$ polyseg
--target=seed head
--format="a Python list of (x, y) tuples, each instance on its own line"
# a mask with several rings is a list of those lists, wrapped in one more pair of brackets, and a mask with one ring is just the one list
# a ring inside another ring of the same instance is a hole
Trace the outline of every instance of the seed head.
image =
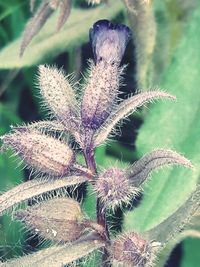
[(15, 133), (10, 134), (6, 135), (2, 138), (5, 145), (12, 148), (28, 165), (28, 166), (33, 167), (36, 171), (40, 171), (44, 173), (57, 176), (61, 176), (65, 174), (73, 163), (75, 158), (73, 150), (66, 144), (57, 139), (54, 138), (41, 133), (34, 130), (29, 130), (23, 129), (23, 131), (15, 131)]
[(31, 207), (25, 210), (19, 210), (14, 213), (14, 216), (18, 219), (23, 221), (27, 225), (34, 231), (39, 234), (46, 239), (48, 239), (59, 242), (67, 242), (75, 240), (79, 238), (84, 231), (84, 225), (81, 223), (84, 217), (78, 202), (72, 199), (68, 198), (60, 198), (56, 199), (52, 199), (47, 201)]
[(127, 233), (120, 236), (113, 242), (112, 250), (113, 256), (113, 261), (117, 266), (138, 267), (147, 267), (151, 266), (153, 258), (154, 258), (154, 250), (153, 245), (149, 242), (143, 239), (139, 234), (132, 232), (131, 233)]
[(131, 32), (129, 28), (126, 26), (122, 24), (118, 24), (114, 25), (110, 21), (106, 20), (99, 20), (92, 26), (94, 27), (90, 29), (90, 39), (92, 46), (95, 60), (95, 64), (101, 61), (103, 61), (107, 63), (112, 63), (120, 64), (122, 58), (124, 54), (126, 46), (131, 36)]
[(139, 190), (139, 189), (130, 185), (129, 181), (126, 176), (124, 171), (118, 168), (110, 168), (100, 175), (97, 181), (96, 182), (95, 188), (99, 197), (103, 203), (106, 208), (110, 208), (114, 209), (116, 206), (120, 206), (123, 202), (124, 203), (128, 204), (133, 196), (138, 194)]

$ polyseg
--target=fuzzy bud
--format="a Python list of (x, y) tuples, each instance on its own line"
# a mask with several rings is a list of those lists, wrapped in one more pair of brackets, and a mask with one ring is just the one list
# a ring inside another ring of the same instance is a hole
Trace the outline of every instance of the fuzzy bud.
[(152, 241), (152, 243), (145, 240), (139, 235), (133, 232), (125, 234), (124, 234), (117, 238), (113, 243), (112, 249), (113, 259), (113, 266), (117, 266), (136, 267), (150, 267), (154, 258), (154, 246)]
[(118, 168), (112, 168), (107, 170), (99, 176), (98, 180), (96, 181), (95, 188), (99, 197), (101, 200), (104, 206), (110, 208), (114, 209), (116, 206), (120, 206), (123, 202), (124, 203), (128, 204), (133, 196), (138, 194), (139, 190), (139, 189), (130, 185), (129, 181), (126, 176), (124, 171)]
[(43, 96), (45, 104), (50, 108), (54, 115), (60, 119), (63, 123), (65, 125), (69, 128), (71, 127), (75, 127), (77, 118), (76, 117), (77, 105), (74, 91), (71, 86), (70, 83), (64, 75), (63, 71), (57, 69), (49, 66), (39, 65), (39, 84), (42, 96)]
[(95, 130), (99, 128), (106, 119), (107, 119), (111, 112), (116, 101), (117, 96), (120, 83), (120, 76), (122, 73), (122, 69), (119, 68), (119, 65), (123, 56), (127, 43), (130, 38), (131, 34), (130, 30), (127, 26), (120, 24), (114, 25), (110, 22), (106, 20), (100, 20), (94, 24), (92, 29), (90, 29), (90, 40), (92, 45), (94, 56), (95, 62), (95, 66), (92, 66), (90, 74), (87, 85), (85, 89), (82, 102), (81, 113), (82, 122), (84, 127)]
[(84, 92), (81, 109), (81, 115), (83, 126), (87, 128), (95, 130), (98, 129), (107, 118), (110, 114), (113, 108), (118, 91), (120, 82), (121, 69), (118, 68), (117, 65), (113, 65), (105, 64), (104, 62), (100, 62), (100, 63), (92, 67), (88, 81), (87, 85)]
[(66, 144), (55, 138), (40, 133), (36, 131), (23, 128), (24, 129), (17, 131), (16, 129), (15, 133), (6, 135), (2, 137), (4, 144), (5, 145), (12, 148), (30, 167), (32, 167), (38, 171), (52, 175), (57, 176), (61, 176), (65, 174), (73, 163), (75, 158), (74, 153), (70, 147)]
[(68, 242), (76, 240), (81, 236), (85, 229), (84, 224), (81, 223), (84, 217), (78, 202), (72, 199), (68, 198), (59, 198), (55, 199), (52, 199), (37, 205), (35, 205), (25, 210), (19, 210), (14, 213), (14, 216), (18, 219), (22, 221), (34, 231), (46, 239), (52, 240), (58, 242)]

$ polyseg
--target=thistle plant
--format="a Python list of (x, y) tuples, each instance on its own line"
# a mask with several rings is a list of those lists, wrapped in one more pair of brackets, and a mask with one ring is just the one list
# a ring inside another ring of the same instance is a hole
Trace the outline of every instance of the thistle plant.
[[(95, 159), (95, 151), (96, 147), (107, 141), (110, 135), (118, 134), (115, 127), (139, 107), (157, 99), (175, 100), (175, 96), (159, 90), (145, 92), (130, 96), (125, 100), (119, 99), (119, 90), (126, 67), (120, 65), (127, 45), (131, 38), (131, 30), (123, 24), (113, 24), (106, 20), (100, 20), (94, 24), (89, 33), (95, 61), (90, 60), (90, 66), (86, 81), (82, 86), (82, 93), (81, 98), (78, 94), (77, 84), (64, 74), (63, 70), (44, 65), (39, 66), (38, 79), (38, 84), (44, 105), (49, 111), (49, 120), (34, 122), (28, 125), (13, 126), (12, 131), (2, 137), (2, 150), (11, 148), (22, 160), (23, 164), (31, 169), (31, 175), (34, 179), (19, 185), (0, 196), (0, 210), (1, 214), (14, 207), (12, 214), (14, 219), (22, 221), (30, 230), (43, 238), (43, 239), (53, 241), (50, 247), (21, 258), (2, 263), (1, 266), (47, 266), (60, 267), (64, 265), (73, 263), (95, 251), (101, 251), (99, 266), (121, 266), (144, 267), (154, 266), (155, 260), (170, 239), (176, 236), (193, 215), (199, 206), (199, 191), (198, 187), (183, 205), (173, 214), (165, 220), (147, 232), (139, 233), (135, 231), (113, 234), (106, 216), (118, 208), (122, 209), (132, 202), (133, 198), (142, 192), (143, 186), (154, 170), (169, 165), (181, 165), (189, 169), (193, 165), (183, 156), (172, 150), (159, 148), (152, 151), (128, 167), (122, 168), (112, 166), (100, 172)], [(96, 196), (96, 220), (89, 218), (75, 197), (67, 196), (68, 189), (83, 183), (92, 186), (93, 192)], [(18, 207), (20, 203), (31, 199), (35, 200), (33, 204), (24, 209)], [(84, 156), (85, 164), (81, 165), (77, 159), (77, 146)]]

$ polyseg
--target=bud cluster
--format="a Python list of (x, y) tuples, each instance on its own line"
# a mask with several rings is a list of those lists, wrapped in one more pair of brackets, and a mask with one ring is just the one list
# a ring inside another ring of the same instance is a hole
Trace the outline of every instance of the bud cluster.
[[(38, 191), (38, 196), (59, 188), (87, 182), (91, 184), (97, 194), (97, 217), (95, 221), (88, 219), (77, 201), (62, 194), (57, 197), (15, 212), (14, 217), (22, 221), (30, 228), (45, 239), (49, 239), (57, 243), (62, 243), (72, 242), (69, 248), (80, 247), (84, 244), (96, 244), (95, 248), (101, 247), (103, 255), (103, 262), (109, 262), (113, 266), (148, 267), (152, 266), (156, 247), (158, 242), (154, 243), (152, 237), (147, 238), (135, 232), (124, 233), (112, 240), (110, 236), (106, 213), (108, 209), (112, 210), (130, 202), (141, 190), (152, 171), (160, 167), (173, 164), (188, 167), (192, 167), (191, 163), (185, 158), (172, 150), (158, 149), (153, 151), (143, 157), (127, 168), (111, 167), (103, 171), (98, 171), (94, 155), (96, 146), (104, 142), (117, 123), (143, 104), (159, 98), (176, 99), (172, 95), (159, 91), (152, 91), (138, 94), (130, 97), (117, 105), (121, 75), (124, 68), (120, 66), (126, 47), (131, 35), (131, 31), (127, 26), (120, 24), (115, 25), (106, 20), (100, 20), (94, 24), (90, 31), (90, 39), (94, 55), (94, 61), (91, 65), (91, 70), (88, 78), (83, 87), (83, 95), (81, 99), (77, 97), (75, 88), (62, 71), (58, 70), (54, 67), (44, 66), (39, 66), (38, 82), (43, 101), (50, 110), (55, 120), (36, 122), (29, 125), (13, 128), (13, 132), (2, 137), (4, 148), (12, 148), (26, 164), (39, 174), (43, 173), (39, 181), (31, 182), (26, 182), (22, 185), (0, 196), (0, 203), (6, 206), (0, 208), (3, 211), (27, 199), (31, 199), (33, 195), (37, 197), (37, 192), (32, 193), (35, 187)], [(80, 148), (85, 160), (85, 165), (79, 165), (76, 161), (75, 152), (65, 139), (60, 137), (72, 136)], [(84, 246), (83, 251), (75, 251), (72, 258), (76, 260), (92, 251), (91, 246)], [(188, 203), (184, 208), (185, 213), (191, 214)], [(45, 174), (56, 179), (43, 179)], [(40, 183), (44, 189), (38, 190)], [(179, 221), (182, 217), (178, 214)], [(158, 228), (154, 231), (158, 233)]]

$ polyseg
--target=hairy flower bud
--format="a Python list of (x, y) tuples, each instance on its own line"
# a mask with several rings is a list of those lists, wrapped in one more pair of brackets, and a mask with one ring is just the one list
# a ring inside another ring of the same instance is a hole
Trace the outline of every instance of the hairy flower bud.
[(86, 88), (85, 89), (82, 102), (81, 113), (82, 122), (84, 127), (95, 130), (99, 128), (102, 124), (108, 117), (112, 110), (117, 96), (120, 83), (120, 76), (122, 73), (122, 69), (119, 68), (119, 65), (123, 56), (127, 43), (131, 35), (130, 30), (127, 26), (120, 24), (114, 25), (110, 22), (106, 20), (100, 20), (94, 24), (92, 29), (90, 29), (90, 40), (93, 48), (95, 63), (96, 65), (92, 67), (91, 71)]
[(112, 249), (113, 259), (113, 266), (117, 266), (136, 267), (150, 267), (154, 258), (154, 250), (155, 250), (153, 242), (152, 243), (145, 240), (138, 234), (133, 232), (125, 234), (124, 234), (118, 237), (113, 243)]
[(58, 242), (67, 242), (77, 240), (85, 230), (84, 224), (81, 223), (84, 218), (82, 211), (78, 202), (72, 199), (68, 198), (58, 198), (56, 199), (52, 199), (33, 206), (25, 210), (19, 210), (14, 213), (14, 215), (17, 219), (21, 220), (34, 231), (46, 239), (49, 239)]
[(16, 130), (14, 133), (3, 136), (3, 140), (4, 144), (10, 147), (31, 167), (32, 167), (38, 171), (52, 175), (59, 176), (64, 175), (68, 171), (70, 166), (74, 163), (74, 153), (70, 147), (66, 144), (57, 139), (38, 132), (33, 130), (24, 129), (21, 131)]
[(87, 85), (84, 92), (81, 109), (81, 116), (83, 125), (85, 128), (89, 128), (94, 130), (98, 129), (111, 113), (117, 95), (120, 82), (120, 76), (122, 72), (116, 65), (103, 64), (105, 62), (101, 62), (95, 66), (92, 66), (91, 72), (88, 81)]
[(110, 168), (100, 175), (97, 181), (96, 180), (95, 188), (99, 197), (101, 200), (104, 206), (110, 208), (114, 209), (115, 207), (120, 205), (123, 203), (129, 203), (131, 199), (133, 196), (138, 194), (139, 190), (138, 188), (131, 186), (127, 177), (126, 176), (124, 171), (118, 168)]
[(102, 61), (106, 63), (113, 64), (113, 63), (120, 64), (122, 58), (124, 54), (126, 46), (131, 36), (131, 31), (126, 25), (120, 24), (113, 25), (110, 21), (106, 20), (99, 20), (92, 26), (94, 27), (90, 29), (90, 39), (92, 46), (95, 60), (96, 64)]
[(68, 128), (75, 127), (76, 123), (76, 115), (77, 105), (74, 91), (71, 86), (69, 82), (62, 71), (52, 67), (41, 65), (39, 67), (39, 84), (42, 96), (43, 96), (44, 100), (47, 105), (53, 112), (63, 123)]

